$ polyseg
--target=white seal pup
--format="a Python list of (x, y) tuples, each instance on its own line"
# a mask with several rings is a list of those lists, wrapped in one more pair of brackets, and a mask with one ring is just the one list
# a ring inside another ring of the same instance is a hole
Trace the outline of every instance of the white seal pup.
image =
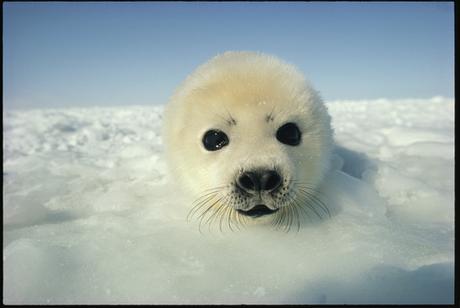
[(329, 213), (316, 192), (329, 168), (333, 141), (330, 117), (321, 98), (295, 67), (273, 56), (254, 52), (226, 52), (216, 56), (196, 69), (175, 92), (166, 106), (164, 121), (164, 142), (173, 180), (186, 187), (193, 197), (190, 215), (200, 217), (200, 222), (211, 223), (215, 221), (226, 224), (231, 228), (245, 222), (270, 222), (274, 225), (288, 228), (304, 214), (321, 216)]

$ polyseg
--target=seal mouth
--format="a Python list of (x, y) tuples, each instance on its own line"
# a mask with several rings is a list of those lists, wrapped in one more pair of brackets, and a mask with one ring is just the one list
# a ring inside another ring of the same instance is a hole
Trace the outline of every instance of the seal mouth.
[(278, 209), (273, 210), (269, 208), (263, 204), (260, 204), (255, 206), (251, 209), (246, 211), (240, 209), (236, 210), (241, 214), (255, 218), (258, 217), (270, 214), (272, 214), (278, 211)]

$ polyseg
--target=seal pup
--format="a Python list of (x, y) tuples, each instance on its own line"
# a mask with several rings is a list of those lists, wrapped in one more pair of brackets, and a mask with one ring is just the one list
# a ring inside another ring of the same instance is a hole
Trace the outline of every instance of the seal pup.
[(218, 222), (232, 228), (250, 222), (269, 222), (277, 227), (289, 228), (295, 223), (300, 226), (302, 215), (321, 217), (330, 213), (318, 194), (318, 188), (329, 169), (333, 142), (330, 116), (320, 96), (306, 80), (301, 72), (293, 66), (273, 56), (261, 53), (229, 51), (216, 56), (200, 66), (178, 87), (165, 108), (164, 125), (164, 144), (173, 180), (192, 194), (194, 200), (188, 215), (200, 217), (200, 224)]

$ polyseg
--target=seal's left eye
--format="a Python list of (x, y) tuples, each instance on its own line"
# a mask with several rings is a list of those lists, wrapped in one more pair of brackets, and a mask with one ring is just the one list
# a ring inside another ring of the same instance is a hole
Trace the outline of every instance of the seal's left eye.
[(219, 130), (213, 129), (211, 129), (206, 132), (203, 137), (202, 141), (204, 146), (206, 150), (210, 151), (214, 151), (218, 150), (227, 145), (228, 145), (229, 141), (227, 135), (223, 132)]
[(276, 135), (277, 140), (284, 144), (294, 146), (300, 144), (301, 140), (301, 133), (298, 127), (295, 123), (287, 123), (282, 126), (277, 130)]

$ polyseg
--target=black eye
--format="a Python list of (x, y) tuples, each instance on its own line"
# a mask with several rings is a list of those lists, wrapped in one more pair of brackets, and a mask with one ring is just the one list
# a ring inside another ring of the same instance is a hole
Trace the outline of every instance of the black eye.
[(215, 151), (220, 149), (225, 146), (229, 143), (229, 139), (225, 133), (219, 130), (215, 130), (213, 129), (208, 131), (204, 134), (202, 142), (206, 150), (211, 151)]
[(277, 140), (284, 144), (295, 146), (299, 144), (301, 140), (301, 133), (298, 127), (295, 123), (286, 123), (277, 130), (276, 136)]

